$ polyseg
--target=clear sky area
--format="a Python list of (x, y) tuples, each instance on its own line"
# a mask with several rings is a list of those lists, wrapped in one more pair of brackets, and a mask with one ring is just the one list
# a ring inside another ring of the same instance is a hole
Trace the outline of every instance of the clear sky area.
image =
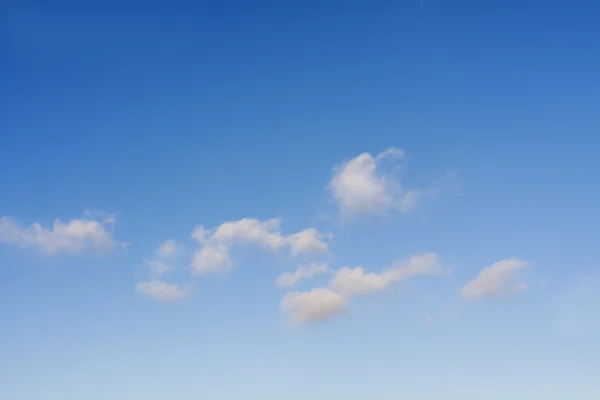
[(61, 1), (5, 0), (0, 3), (0, 400), (403, 400), (599, 400), (600, 393), (600, 1), (339, 0), (149, 1)]

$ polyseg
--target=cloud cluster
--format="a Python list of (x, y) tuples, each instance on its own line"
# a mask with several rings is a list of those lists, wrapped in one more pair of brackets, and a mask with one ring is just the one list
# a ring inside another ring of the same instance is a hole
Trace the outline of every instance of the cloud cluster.
[[(191, 295), (192, 287), (189, 278), (197, 278), (207, 274), (230, 271), (236, 266), (231, 251), (238, 246), (253, 246), (267, 252), (283, 254), (301, 265), (293, 271), (283, 273), (275, 279), (275, 284), (281, 288), (291, 288), (305, 281), (326, 275), (328, 282), (304, 291), (289, 292), (283, 296), (280, 307), (298, 326), (325, 321), (349, 311), (349, 303), (354, 298), (387, 290), (396, 284), (418, 276), (439, 276), (445, 271), (436, 253), (425, 253), (398, 260), (381, 272), (371, 272), (360, 266), (331, 269), (329, 257), (323, 262), (323, 256), (330, 256), (330, 242), (333, 238), (333, 234), (325, 234), (312, 227), (288, 234), (282, 233), (280, 218), (262, 220), (254, 218), (244, 218), (225, 222), (211, 229), (199, 224), (191, 233), (192, 245), (171, 238), (161, 243), (144, 263), (147, 278), (135, 286), (138, 293), (162, 302), (173, 302)], [(326, 190), (344, 219), (362, 214), (383, 214), (393, 211), (404, 213), (416, 209), (422, 197), (438, 193), (439, 182), (429, 189), (408, 189), (394, 172), (406, 162), (404, 150), (397, 148), (390, 148), (374, 156), (365, 152), (335, 167)], [(127, 247), (113, 237), (115, 217), (101, 213), (86, 212), (85, 217), (64, 222), (58, 219), (48, 228), (36, 222), (26, 227), (8, 215), (0, 218), (0, 243), (26, 248), (36, 248), (48, 255), (63, 253), (80, 254), (87, 251), (105, 252), (116, 247)], [(477, 300), (504, 296), (525, 290), (525, 283), (516, 279), (517, 271), (531, 264), (516, 258), (507, 258), (484, 268), (459, 290), (459, 295), (466, 300)], [(166, 275), (175, 270), (184, 270), (188, 278), (178, 284), (165, 281)], [(424, 322), (431, 323), (434, 318), (426, 314)]]
[[(288, 235), (281, 234), (281, 219), (260, 220), (251, 218), (244, 218), (236, 221), (227, 221), (209, 230), (202, 225), (195, 227), (190, 236), (196, 243), (197, 248), (191, 252), (185, 250), (182, 244), (173, 239), (168, 240), (159, 245), (151, 259), (147, 263), (149, 267), (149, 280), (138, 284), (136, 288), (140, 292), (159, 301), (172, 301), (182, 299), (191, 293), (191, 285), (188, 281), (182, 286), (162, 281), (161, 276), (173, 269), (172, 263), (174, 259), (182, 256), (189, 257), (189, 269), (192, 276), (197, 278), (212, 273), (226, 272), (233, 269), (235, 265), (230, 254), (231, 250), (237, 246), (255, 246), (268, 252), (276, 252), (287, 249), (292, 257), (321, 255), (330, 253), (326, 240), (331, 239), (331, 235), (323, 235), (314, 228), (310, 228)], [(318, 273), (312, 270), (301, 272), (305, 275)], [(298, 276), (291, 279), (303, 279)]]
[(116, 220), (114, 216), (105, 216), (101, 219), (86, 218), (74, 219), (64, 222), (58, 219), (54, 221), (51, 227), (44, 227), (39, 223), (34, 223), (29, 226), (24, 226), (10, 216), (2, 216), (0, 220), (0, 243), (12, 245), (22, 248), (37, 248), (47, 255), (55, 255), (61, 253), (80, 254), (89, 250), (97, 252), (106, 252), (116, 247), (125, 247), (124, 243), (117, 242), (113, 236), (113, 230)]
[(152, 258), (147, 261), (148, 273), (148, 280), (141, 282), (136, 285), (136, 290), (146, 296), (162, 302), (170, 302), (182, 299), (191, 294), (192, 287), (190, 283), (186, 282), (181, 285), (165, 282), (162, 277), (169, 272), (176, 269), (175, 265), (178, 261), (177, 257), (182, 251), (182, 245), (174, 239), (169, 239), (160, 244), (156, 249)]
[[(443, 273), (443, 268), (438, 257), (435, 253), (426, 253), (399, 260), (393, 263), (391, 267), (381, 273), (367, 272), (361, 267), (350, 268), (344, 267), (338, 270), (330, 281), (328, 288), (319, 288), (306, 292), (295, 292), (286, 295), (281, 303), (281, 308), (291, 315), (292, 320), (297, 324), (308, 324), (316, 322), (321, 322), (347, 311), (347, 302), (353, 297), (374, 293), (388, 289), (391, 285), (416, 276), (434, 276)], [(299, 269), (293, 276), (302, 275)], [(290, 276), (289, 281), (293, 281)]]
[(332, 238), (319, 232), (312, 227), (286, 236), (280, 232), (281, 219), (271, 219), (263, 221), (251, 218), (244, 218), (236, 221), (228, 221), (212, 229), (206, 229), (203, 225), (195, 228), (191, 236), (199, 242), (200, 248), (194, 253), (191, 265), (193, 272), (198, 275), (230, 270), (235, 266), (230, 256), (230, 249), (235, 246), (248, 245), (254, 245), (270, 252), (276, 252), (288, 247), (293, 256), (321, 254), (326, 254), (330, 251), (326, 239)]

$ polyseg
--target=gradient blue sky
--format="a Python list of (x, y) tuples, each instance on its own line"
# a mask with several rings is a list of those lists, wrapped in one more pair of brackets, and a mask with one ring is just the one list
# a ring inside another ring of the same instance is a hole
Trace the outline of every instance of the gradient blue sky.
[[(589, 1), (230, 1), (192, 6), (183, 2), (54, 2), (8, 0), (0, 8), (0, 217), (0, 338), (0, 398), (13, 400), (372, 399), (598, 399), (600, 395), (600, 277), (597, 252), (600, 244), (598, 129), (600, 125), (600, 4)], [(294, 257), (285, 249), (272, 254), (251, 245), (230, 250), (237, 267), (226, 273), (191, 275), (190, 259), (201, 245), (189, 236), (199, 224), (209, 228), (244, 218), (281, 218), (282, 236), (312, 227), (325, 234), (330, 254), (314, 256), (329, 265), (331, 275), (344, 266), (379, 273), (405, 257), (434, 251), (449, 272), (397, 282), (384, 290), (348, 300), (348, 310), (324, 322), (293, 326), (281, 303), (287, 293), (327, 286), (331, 276), (321, 274), (287, 290), (274, 284), (276, 277), (313, 259)], [(376, 174), (407, 188), (438, 189), (409, 211), (361, 212), (344, 219), (328, 185), (349, 161), (364, 153), (374, 156), (390, 148), (403, 148), (407, 156), (378, 160)], [(459, 291), (486, 267), (511, 257), (532, 263), (512, 276), (528, 286), (519, 294), (465, 298)], [(158, 246), (168, 239), (178, 240), (177, 268), (159, 277), (169, 284), (191, 286), (180, 301), (159, 302), (135, 288), (151, 278), (148, 268)], [(41, 235), (23, 227), (36, 223), (51, 229), (54, 219), (100, 221), (110, 216), (116, 222), (97, 249), (72, 235)], [(53, 255), (43, 251), (43, 240), (65, 240)], [(76, 255), (66, 250), (79, 243), (84, 245)]]

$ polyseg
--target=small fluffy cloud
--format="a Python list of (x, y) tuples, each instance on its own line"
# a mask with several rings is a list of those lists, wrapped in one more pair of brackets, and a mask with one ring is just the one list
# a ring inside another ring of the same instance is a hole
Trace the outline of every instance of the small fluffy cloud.
[(192, 259), (191, 266), (194, 273), (198, 275), (217, 272), (223, 272), (231, 270), (233, 267), (233, 263), (230, 257), (228, 248), (222, 244), (210, 244), (202, 247), (196, 251)]
[(345, 267), (339, 270), (331, 281), (330, 286), (339, 292), (347, 296), (353, 296), (381, 291), (389, 287), (392, 283), (399, 282), (414, 276), (423, 275), (435, 275), (442, 272), (442, 267), (436, 254), (432, 253), (425, 253), (427, 254), (418, 255), (395, 262), (390, 269), (381, 273), (367, 273), (362, 267), (352, 268)]
[(281, 303), (281, 308), (286, 312), (290, 314), (295, 324), (300, 325), (327, 321), (336, 315), (344, 313), (347, 308), (346, 298), (338, 293), (328, 288), (315, 288), (308, 292), (298, 292), (287, 294), (283, 299)]
[(513, 280), (514, 273), (518, 270), (530, 265), (531, 263), (520, 260), (516, 258), (511, 258), (499, 261), (488, 267), (485, 267), (475, 278), (464, 285), (460, 291), (461, 296), (466, 299), (478, 299), (502, 296), (511, 292), (520, 291), (524, 291), (525, 287), (523, 282), (514, 283)]
[(391, 268), (388, 273), (390, 274), (393, 281), (401, 281), (415, 276), (424, 275), (437, 275), (443, 273), (443, 268), (437, 254), (433, 253), (423, 253), (425, 254), (416, 255), (403, 259), (397, 261), (393, 263)]
[(24, 248), (37, 248), (49, 255), (54, 255), (62, 252), (74, 254), (79, 254), (89, 250), (104, 252), (119, 246), (126, 246), (114, 240), (112, 229), (115, 223), (114, 215), (101, 219), (94, 219), (90, 218), (74, 219), (66, 222), (56, 219), (51, 227), (47, 228), (38, 223), (25, 227), (11, 217), (5, 216), (0, 218), (0, 242)]
[(291, 287), (297, 285), (301, 280), (305, 279), (309, 279), (319, 274), (325, 273), (329, 270), (327, 264), (313, 262), (308, 265), (299, 267), (294, 273), (285, 273), (281, 275), (276, 279), (275, 283), (280, 287)]
[(392, 198), (388, 189), (389, 184), (385, 178), (377, 174), (377, 169), (376, 160), (370, 153), (364, 153), (347, 162), (337, 169), (329, 185), (329, 188), (334, 199), (340, 208), (342, 213), (348, 215), (366, 211), (371, 212), (382, 211), (386, 210), (391, 206)]
[(301, 254), (324, 253), (328, 253), (329, 251), (328, 244), (323, 241), (325, 236), (313, 228), (309, 228), (297, 233), (289, 235), (286, 239), (290, 246), (294, 255)]
[(177, 285), (158, 280), (150, 280), (152, 281), (142, 282), (137, 285), (136, 289), (141, 293), (156, 300), (164, 302), (172, 302), (186, 297), (189, 292), (189, 287), (181, 287)]
[(325, 236), (315, 229), (311, 228), (286, 236), (280, 232), (281, 219), (271, 219), (263, 221), (250, 218), (244, 218), (236, 221), (227, 221), (213, 229), (207, 229), (203, 226), (196, 227), (190, 235), (202, 245), (195, 253), (192, 262), (192, 269), (197, 273), (202, 274), (211, 272), (226, 271), (232, 269), (234, 265), (229, 254), (231, 247), (245, 245), (256, 245), (268, 251), (275, 252), (287, 247), (291, 250), (292, 255), (298, 256), (303, 254), (328, 253), (328, 245), (324, 242)]
[(405, 190), (398, 180), (382, 171), (382, 162), (387, 159), (396, 160), (404, 158), (404, 150), (395, 148), (391, 148), (373, 157), (370, 153), (363, 153), (348, 162), (334, 168), (334, 174), (328, 186), (331, 196), (339, 208), (342, 215), (348, 217), (363, 213), (383, 213), (394, 209), (403, 212), (408, 212), (415, 208), (424, 192), (420, 190)]
[(264, 221), (248, 218), (244, 218), (237, 221), (228, 221), (217, 227), (212, 236), (213, 239), (219, 242), (223, 242), (235, 244), (256, 244), (268, 250), (277, 250), (285, 246), (285, 239), (279, 231), (281, 219), (272, 219)]
[(372, 273), (366, 273), (364, 269), (361, 267), (352, 268), (344, 267), (337, 272), (330, 284), (336, 290), (348, 296), (352, 296), (357, 295), (380, 291), (388, 287), (392, 282), (391, 276), (387, 273), (382, 274)]

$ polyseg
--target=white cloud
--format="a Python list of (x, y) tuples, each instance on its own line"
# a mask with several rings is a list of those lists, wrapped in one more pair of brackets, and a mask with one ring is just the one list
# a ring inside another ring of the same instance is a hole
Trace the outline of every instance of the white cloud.
[[(282, 309), (292, 315), (294, 321), (299, 325), (317, 322), (322, 322), (346, 311), (348, 300), (354, 296), (380, 291), (385, 289), (394, 283), (419, 275), (436, 275), (442, 273), (443, 269), (436, 254), (432, 253), (425, 253), (400, 260), (393, 263), (391, 268), (382, 273), (367, 273), (362, 267), (352, 268), (341, 268), (332, 279), (329, 284), (331, 288), (316, 288), (307, 292), (297, 292), (286, 295), (281, 304)], [(291, 286), (301, 279), (306, 274), (306, 270), (299, 269), (293, 274), (284, 274), (278, 278), (278, 285), (283, 286)]]
[(230, 271), (233, 267), (233, 263), (229, 255), (228, 248), (222, 244), (209, 244), (202, 247), (195, 252), (191, 264), (192, 269), (195, 274), (200, 275), (209, 273)]
[(160, 245), (156, 252), (159, 257), (170, 257), (174, 256), (177, 252), (179, 248), (177, 241), (173, 239), (169, 239), (171, 240), (167, 240)]
[(75, 219), (65, 222), (57, 219), (49, 229), (38, 223), (25, 227), (11, 217), (5, 216), (0, 218), (0, 242), (25, 248), (38, 248), (48, 255), (54, 255), (62, 252), (76, 254), (89, 250), (104, 252), (119, 246), (125, 247), (125, 244), (117, 242), (113, 237), (112, 228), (115, 223), (114, 215), (101, 220), (84, 218), (80, 219)]
[(319, 274), (325, 273), (329, 270), (327, 264), (313, 262), (308, 265), (299, 267), (294, 273), (285, 273), (281, 275), (276, 279), (275, 283), (280, 287), (289, 287), (297, 285), (301, 280), (305, 279), (309, 279)]
[(229, 254), (231, 247), (245, 245), (256, 245), (267, 251), (276, 252), (288, 246), (294, 256), (303, 254), (328, 253), (328, 245), (323, 240), (326, 236), (320, 233), (315, 229), (309, 228), (287, 236), (283, 235), (280, 231), (281, 219), (271, 219), (263, 221), (250, 218), (244, 218), (236, 221), (227, 221), (213, 229), (207, 229), (203, 226), (197, 226), (190, 235), (202, 245), (195, 253), (192, 263), (193, 270), (197, 273), (203, 273), (214, 272), (232, 269), (234, 265)]
[(437, 254), (431, 252), (412, 256), (397, 261), (392, 264), (392, 268), (388, 271), (393, 281), (401, 281), (414, 276), (425, 275), (437, 275), (443, 273), (443, 268)]
[(353, 268), (345, 267), (339, 270), (329, 284), (336, 290), (348, 296), (364, 294), (382, 290), (388, 287), (392, 281), (390, 275), (387, 273), (380, 274), (374, 273), (366, 273), (362, 267)]
[(139, 292), (156, 300), (166, 302), (170, 302), (182, 299), (188, 295), (189, 291), (189, 287), (181, 287), (177, 285), (158, 280), (151, 280), (153, 281), (142, 282), (138, 284), (136, 288)]
[(392, 198), (388, 189), (388, 183), (384, 177), (377, 174), (376, 159), (368, 153), (364, 153), (344, 164), (336, 170), (329, 186), (332, 195), (343, 215), (350, 215), (362, 212), (370, 212), (385, 211), (391, 206)]
[(346, 267), (339, 270), (330, 282), (330, 287), (347, 296), (353, 296), (385, 290), (393, 283), (405, 280), (411, 277), (421, 275), (435, 275), (441, 273), (442, 269), (437, 255), (433, 253), (427, 253), (400, 260), (395, 262), (390, 269), (381, 273), (367, 273), (362, 267), (350, 268)]
[(518, 283), (511, 285), (513, 276), (516, 270), (521, 269), (531, 264), (528, 262), (522, 261), (516, 258), (509, 258), (495, 263), (489, 267), (485, 267), (475, 278), (464, 285), (460, 291), (461, 296), (467, 299), (478, 299), (501, 296), (514, 291), (521, 291), (525, 289), (524, 283)]
[(308, 292), (296, 292), (288, 294), (284, 297), (281, 303), (281, 308), (286, 312), (290, 314), (295, 324), (300, 325), (327, 321), (334, 316), (345, 312), (347, 308), (346, 298), (328, 288), (315, 288)]
[(280, 219), (272, 219), (264, 221), (248, 218), (244, 218), (237, 221), (228, 221), (219, 226), (212, 235), (212, 239), (221, 242), (236, 244), (256, 244), (268, 250), (277, 250), (285, 246), (285, 239), (279, 231)]
[(328, 244), (322, 240), (325, 236), (313, 228), (309, 228), (302, 231), (289, 235), (286, 239), (290, 246), (294, 255), (302, 254), (321, 253), (328, 253), (329, 251)]
[(424, 192), (420, 190), (405, 190), (397, 179), (383, 172), (381, 164), (383, 160), (390, 159), (395, 160), (404, 158), (404, 150), (395, 148), (390, 148), (374, 157), (368, 153), (363, 153), (348, 162), (334, 168), (334, 174), (328, 186), (329, 191), (339, 208), (342, 216), (349, 217), (362, 213), (383, 213), (393, 209), (403, 212), (408, 212), (415, 208)]

